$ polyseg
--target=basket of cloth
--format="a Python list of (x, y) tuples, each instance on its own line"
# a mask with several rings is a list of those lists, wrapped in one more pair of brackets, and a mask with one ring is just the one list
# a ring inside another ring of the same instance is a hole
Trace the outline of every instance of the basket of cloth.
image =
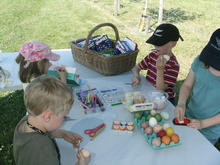
[[(134, 66), (136, 62), (136, 58), (139, 51), (137, 47), (137, 43), (135, 47), (133, 43), (131, 44), (134, 47), (132, 48), (124, 46), (125, 41), (120, 41), (120, 39), (118, 31), (116, 27), (116, 26), (111, 23), (103, 23), (94, 27), (89, 33), (87, 37), (88, 38), (84, 38), (73, 41), (70, 42), (72, 53), (74, 60), (85, 66), (102, 74), (106, 76), (115, 75), (131, 70), (133, 66)], [(94, 32), (101, 28), (106, 26), (110, 27), (114, 30), (115, 36), (115, 40), (109, 39), (107, 35), (103, 35), (93, 36)]]

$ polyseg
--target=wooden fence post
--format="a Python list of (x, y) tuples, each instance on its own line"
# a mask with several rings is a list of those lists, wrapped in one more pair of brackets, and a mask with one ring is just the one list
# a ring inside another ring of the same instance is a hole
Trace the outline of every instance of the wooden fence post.
[(158, 19), (158, 24), (161, 24), (162, 23), (163, 15), (163, 0), (160, 0), (159, 5)]
[(120, 4), (120, 0), (114, 0), (114, 15), (117, 15), (115, 16), (119, 15)]

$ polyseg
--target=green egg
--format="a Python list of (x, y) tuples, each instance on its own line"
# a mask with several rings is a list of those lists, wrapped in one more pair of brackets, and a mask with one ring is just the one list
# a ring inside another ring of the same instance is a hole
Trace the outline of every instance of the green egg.
[(162, 116), (158, 113), (154, 116), (159, 123), (162, 119)]

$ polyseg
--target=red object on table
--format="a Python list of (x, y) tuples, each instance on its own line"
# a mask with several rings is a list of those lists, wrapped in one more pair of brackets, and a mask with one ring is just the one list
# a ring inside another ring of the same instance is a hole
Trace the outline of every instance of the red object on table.
[(186, 125), (190, 123), (190, 119), (186, 118), (185, 117), (183, 121), (179, 121), (178, 119), (174, 118), (173, 121), (174, 124), (177, 125)]
[(91, 139), (95, 138), (101, 131), (104, 127), (105, 128), (106, 125), (104, 124), (105, 123), (101, 124), (94, 128), (90, 129), (87, 129), (83, 132), (86, 134), (88, 134)]

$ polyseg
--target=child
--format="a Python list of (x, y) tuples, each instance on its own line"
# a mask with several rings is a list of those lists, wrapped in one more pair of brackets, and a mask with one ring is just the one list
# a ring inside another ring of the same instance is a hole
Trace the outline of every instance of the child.
[(132, 69), (133, 75), (132, 81), (132, 85), (136, 85), (139, 84), (140, 80), (140, 76), (139, 74), (141, 70), (148, 70), (147, 73), (146, 79), (154, 86), (159, 90), (164, 91), (167, 93), (171, 102), (174, 103), (174, 99), (176, 95), (176, 94), (173, 89), (174, 85), (175, 87), (177, 77), (179, 72), (179, 64), (175, 56), (172, 51), (172, 50), (176, 45), (179, 38), (183, 41), (182, 37), (180, 35), (179, 31), (176, 26), (175, 26), (171, 24), (160, 24), (156, 29), (153, 34), (146, 42), (155, 46), (155, 50), (153, 51), (147, 56), (138, 64)]
[[(24, 102), (26, 107), (29, 114), (28, 116), (23, 117), (16, 127), (14, 132), (13, 149), (15, 161), (16, 165), (45, 165), (56, 165), (60, 164), (60, 157), (59, 150), (54, 139), (55, 138), (62, 138), (67, 141), (71, 143), (75, 146), (77, 146), (79, 141), (82, 141), (82, 137), (78, 135), (68, 131), (57, 129), (62, 125), (64, 118), (69, 112), (73, 103), (73, 97), (72, 92), (68, 89), (67, 85), (60, 81), (54, 77), (47, 75), (43, 75), (33, 80), (30, 84), (29, 84), (24, 92)], [(84, 157), (82, 150), (79, 150), (77, 154), (78, 160), (79, 158), (77, 165), (86, 165), (89, 163), (90, 157)]]
[[(196, 57), (192, 65), (189, 73), (182, 86), (181, 86), (178, 103), (176, 107), (175, 114), (178, 120), (183, 120), (185, 115), (191, 119), (191, 122), (187, 125), (192, 128), (199, 129), (202, 134), (213, 144), (215, 144), (220, 136), (220, 106), (219, 102), (220, 98), (220, 29), (217, 29), (212, 35), (209, 42), (198, 57)], [(188, 97), (189, 101), (187, 105), (186, 104)]]
[[(20, 64), (19, 75), (20, 79), (23, 83), (23, 89), (25, 89), (28, 84), (29, 83), (35, 78), (43, 74), (47, 73), (49, 68), (52, 64), (48, 60), (55, 61), (59, 60), (60, 56), (56, 54), (51, 52), (51, 50), (47, 44), (41, 42), (35, 41), (30, 41), (32, 42), (25, 43), (20, 49), (19, 54), (16, 59), (16, 63)], [(66, 83), (66, 75), (65, 68), (61, 67), (57, 68), (61, 81)]]

